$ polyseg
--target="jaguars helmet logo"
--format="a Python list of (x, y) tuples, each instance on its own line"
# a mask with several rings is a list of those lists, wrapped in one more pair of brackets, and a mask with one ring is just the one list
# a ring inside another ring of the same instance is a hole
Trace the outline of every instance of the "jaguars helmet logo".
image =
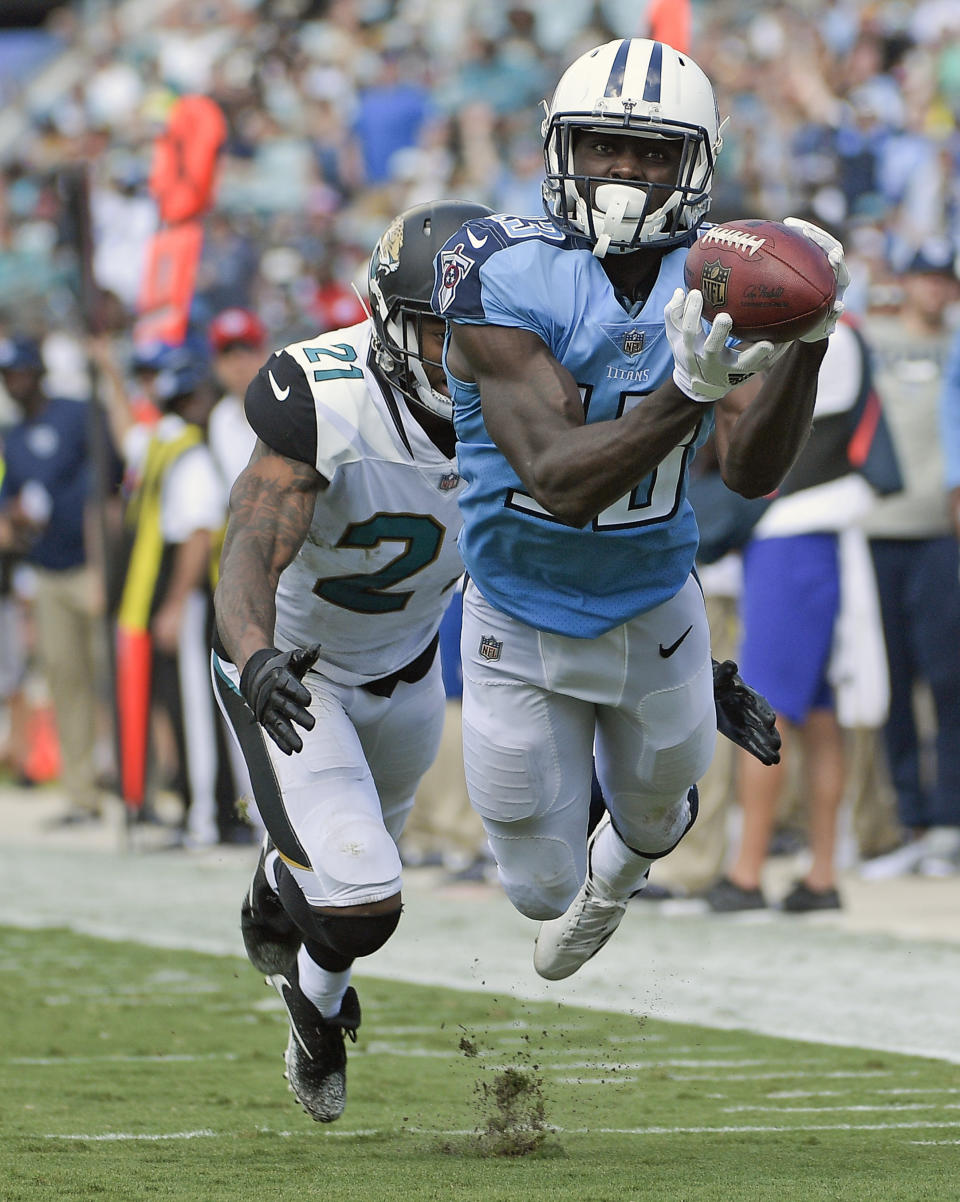
[(400, 265), (400, 255), (403, 244), (404, 234), (404, 224), (402, 216), (398, 216), (391, 223), (381, 237), (377, 247), (377, 274), (387, 274), (396, 271)]

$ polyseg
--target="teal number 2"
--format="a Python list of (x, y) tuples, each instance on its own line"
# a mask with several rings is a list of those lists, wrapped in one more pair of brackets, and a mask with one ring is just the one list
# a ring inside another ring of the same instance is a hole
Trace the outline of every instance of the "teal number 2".
[(406, 544), (401, 553), (383, 567), (372, 573), (317, 579), (312, 591), (324, 600), (343, 608), (362, 613), (384, 613), (401, 611), (405, 607), (414, 590), (387, 593), (385, 590), (418, 572), (436, 559), (443, 541), (445, 528), (430, 515), (380, 513), (364, 522), (349, 526), (338, 542), (337, 546), (368, 549), (386, 540), (399, 541)]
[(358, 355), (353, 347), (345, 343), (340, 343), (329, 347), (317, 348), (305, 348), (304, 353), (310, 363), (317, 363), (325, 359), (332, 359), (342, 364), (353, 364), (353, 366), (333, 367), (314, 371), (313, 375), (314, 381), (318, 382), (335, 379), (362, 378), (362, 369), (354, 364)]

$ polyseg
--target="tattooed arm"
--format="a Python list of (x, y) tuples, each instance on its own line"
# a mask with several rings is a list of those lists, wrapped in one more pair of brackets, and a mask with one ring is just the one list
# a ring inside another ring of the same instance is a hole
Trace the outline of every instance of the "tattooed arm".
[(223, 548), (215, 604), (218, 632), (229, 656), (241, 671), (252, 654), (273, 644), (276, 615), (275, 594), (281, 572), (293, 561), (309, 530), (318, 493), (326, 488), (327, 482), (311, 465), (279, 455), (259, 439), (250, 461), (231, 490), (229, 520)]

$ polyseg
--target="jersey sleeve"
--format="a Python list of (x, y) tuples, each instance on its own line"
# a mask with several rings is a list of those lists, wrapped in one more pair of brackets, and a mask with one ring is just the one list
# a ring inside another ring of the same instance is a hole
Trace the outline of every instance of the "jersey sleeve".
[(567, 294), (561, 278), (566, 275), (571, 265), (561, 248), (566, 240), (548, 220), (498, 216), (468, 221), (439, 251), (434, 261), (435, 281), (431, 304), (436, 315), (455, 323), (500, 325), (531, 330), (551, 345), (558, 298)]
[(279, 454), (314, 466), (317, 458), (317, 425), (314, 398), (302, 367), (285, 349), (273, 354), (251, 382), (246, 391), (244, 409), (247, 420), (259, 439)]

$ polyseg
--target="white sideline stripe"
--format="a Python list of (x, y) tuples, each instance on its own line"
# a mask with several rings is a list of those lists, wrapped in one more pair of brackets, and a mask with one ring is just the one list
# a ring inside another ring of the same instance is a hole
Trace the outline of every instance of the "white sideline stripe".
[[(667, 1058), (669, 1059), (616, 1061), (617, 1070), (640, 1071), (661, 1068), (740, 1068), (776, 1064), (769, 1059), (715, 1060), (703, 1060), (680, 1058)], [(546, 1055), (542, 1058), (549, 1062), (543, 1067), (550, 1067), (550, 1063), (556, 1063), (556, 1067), (565, 1070), (580, 1068), (595, 1069), (603, 1067), (602, 1062), (603, 1048), (590, 1060), (573, 1061), (555, 1060), (554, 1055)], [(804, 1060), (799, 1063), (811, 1064), (826, 1063), (819, 1060)], [(723, 1079), (731, 1079), (725, 1075)]]
[(97, 1134), (66, 1134), (46, 1133), (43, 1137), (50, 1140), (58, 1140), (92, 1142), (139, 1141), (187, 1140), (191, 1139), (217, 1137), (218, 1133), (208, 1129), (197, 1129), (199, 1130), (169, 1133), (140, 1133), (112, 1132)]
[[(671, 1076), (674, 1081), (732, 1081), (775, 1080), (787, 1078), (812, 1078), (835, 1079), (847, 1078), (860, 1079), (880, 1077), (888, 1077), (894, 1075), (894, 1070), (840, 1070), (817, 1072), (802, 1070), (785, 1070), (781, 1072), (772, 1072), (749, 1074), (691, 1074)], [(902, 1076), (916, 1076), (920, 1070), (911, 1070), (898, 1074)]]
[(925, 1109), (934, 1109), (955, 1110), (960, 1109), (960, 1103), (916, 1103), (879, 1103), (874, 1105), (864, 1104), (857, 1104), (842, 1106), (798, 1106), (768, 1107), (757, 1105), (741, 1105), (721, 1108), (722, 1113), (738, 1113), (753, 1112), (773, 1114), (847, 1112), (858, 1112), (880, 1110), (887, 1112), (914, 1111)]
[(947, 1139), (943, 1140), (912, 1140), (908, 1141), (911, 1145), (920, 1146), (955, 1146), (960, 1145), (960, 1139)]
[(716, 1126), (627, 1128), (623, 1129), (609, 1128), (550, 1129), (567, 1134), (589, 1134), (593, 1133), (626, 1135), (695, 1134), (789, 1133), (807, 1131), (878, 1131), (960, 1127), (960, 1121), (933, 1121), (919, 1120), (914, 1122), (863, 1124), (851, 1124), (847, 1123), (750, 1126)]
[(638, 1076), (632, 1075), (622, 1075), (611, 1068), (609, 1075), (589, 1077), (584, 1076), (570, 1077), (561, 1077), (554, 1079), (553, 1084), (578, 1085), (604, 1085), (609, 1083), (624, 1084), (632, 1084), (642, 1079)]
[(158, 1054), (154, 1055), (112, 1054), (97, 1056), (27, 1057), (10, 1057), (6, 1062), (13, 1065), (32, 1066), (62, 1066), (74, 1064), (109, 1063), (187, 1063), (220, 1060), (234, 1061), (238, 1058), (236, 1053), (210, 1053), (201, 1055), (183, 1054)]
[[(633, 1082), (642, 1079), (643, 1070), (658, 1067), (669, 1067), (669, 1062), (656, 1062), (624, 1064), (612, 1064), (606, 1069), (595, 1060), (578, 1065), (540, 1063), (540, 1072), (562, 1072), (578, 1066), (603, 1071), (604, 1075), (551, 1077), (555, 1084), (604, 1084), (612, 1080), (624, 1083)], [(670, 1079), (675, 1082), (698, 1081), (747, 1081), (780, 1080), (787, 1077), (851, 1078), (860, 1079), (893, 1075), (892, 1070), (841, 1070), (822, 1072), (811, 1072), (803, 1070), (785, 1070), (761, 1073), (721, 1074), (669, 1074)], [(821, 1094), (801, 1092), (795, 1096), (839, 1096), (839, 1091), (825, 1091)], [(710, 1094), (712, 1100), (722, 1100), (726, 1094)], [(510, 1067), (505, 1065), (483, 1065), (488, 1069)], [(934, 1092), (926, 1090), (915, 1090), (919, 1093)], [(767, 1096), (792, 1096), (775, 1094)], [(912, 1069), (909, 1075), (917, 1075)], [(892, 1090), (879, 1092), (898, 1092)]]
[[(864, 1092), (888, 1096), (946, 1094), (955, 1094), (960, 1093), (960, 1088), (954, 1087), (891, 1087), (868, 1090)], [(767, 1094), (768, 1099), (779, 1100), (825, 1097), (839, 1097), (849, 1093), (849, 1090), (823, 1090), (817, 1091), (789, 1090), (771, 1092)], [(724, 1098), (725, 1094), (708, 1095), (712, 1100), (720, 1100)]]
[[(746, 1134), (845, 1131), (886, 1131), (960, 1127), (958, 1121), (917, 1121), (911, 1122), (864, 1124), (820, 1124), (745, 1126), (695, 1126), (612, 1128), (570, 1128), (550, 1126), (546, 1128), (553, 1134), (579, 1135), (600, 1134), (648, 1136), (687, 1134)], [(216, 1132), (207, 1128), (192, 1131), (160, 1133), (111, 1132), (95, 1134), (71, 1133), (67, 1134), (45, 1133), (43, 1139), (89, 1142), (150, 1141), (185, 1140), (201, 1138), (238, 1138), (235, 1132)], [(325, 1138), (334, 1137), (349, 1138), (396, 1134), (395, 1129), (355, 1129), (331, 1128), (324, 1133)], [(402, 1130), (409, 1133), (436, 1136), (476, 1136), (477, 1128), (440, 1129), (404, 1126)], [(307, 1133), (258, 1127), (258, 1134), (288, 1137)], [(911, 1144), (931, 1145), (960, 1144), (960, 1140), (912, 1140)]]

